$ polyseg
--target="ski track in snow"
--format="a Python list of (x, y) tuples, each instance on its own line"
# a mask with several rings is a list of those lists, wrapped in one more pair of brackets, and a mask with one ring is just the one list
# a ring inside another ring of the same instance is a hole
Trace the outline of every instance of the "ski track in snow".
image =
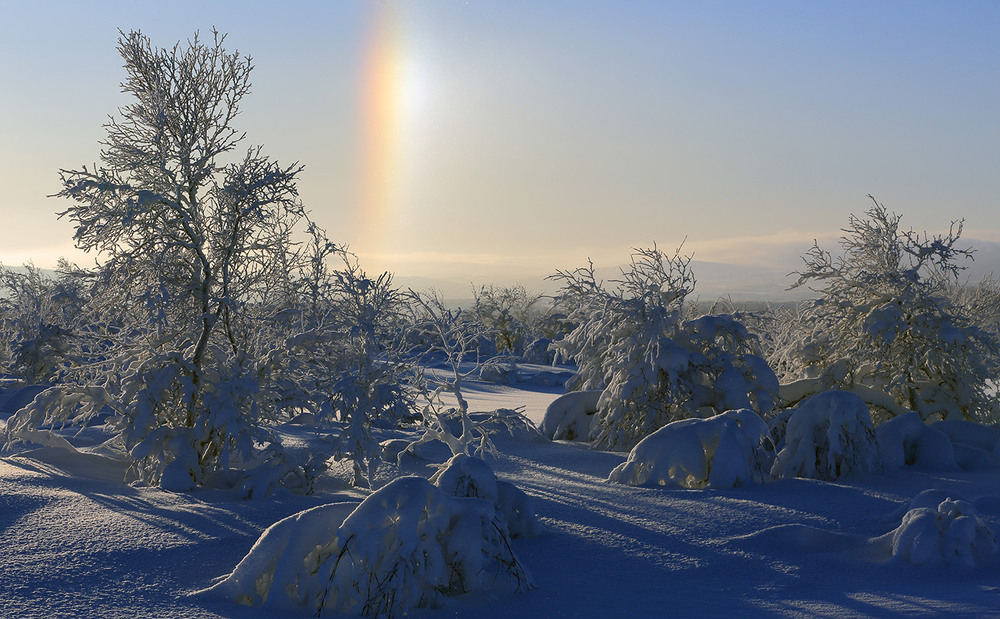
[[(1000, 616), (1000, 566), (996, 560), (973, 569), (913, 566), (876, 555), (867, 541), (892, 530), (899, 522), (892, 517), (902, 504), (925, 488), (940, 488), (977, 501), (981, 517), (1000, 531), (998, 471), (946, 474), (909, 471), (874, 475), (833, 483), (795, 479), (735, 489), (697, 491), (623, 486), (605, 481), (612, 468), (624, 460), (626, 454), (597, 452), (575, 443), (532, 443), (497, 440), (504, 457), (495, 462), (497, 473), (532, 496), (545, 531), (535, 538), (514, 540), (516, 551), (534, 576), (536, 588), (520, 595), (467, 597), (447, 602), (445, 608), (415, 610), (409, 617), (504, 617), (821, 616), (847, 617), (909, 615)], [(232, 570), (266, 527), (284, 517), (315, 505), (359, 498), (353, 491), (240, 502), (223, 491), (203, 490), (180, 495), (116, 483), (122, 473), (100, 459), (45, 449), (0, 460), (0, 617), (267, 617), (266, 611), (186, 596)], [(536, 424), (558, 389), (469, 388), (473, 411), (522, 405)]]

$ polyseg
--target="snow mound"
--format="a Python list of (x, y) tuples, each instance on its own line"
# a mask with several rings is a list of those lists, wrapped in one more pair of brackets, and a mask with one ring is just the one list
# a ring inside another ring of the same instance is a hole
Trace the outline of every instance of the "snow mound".
[(951, 439), (944, 433), (925, 423), (917, 412), (910, 412), (891, 419), (879, 425), (876, 432), (880, 458), (886, 468), (901, 468), (905, 466), (913, 466), (927, 470), (954, 471), (959, 469)]
[(994, 556), (998, 549), (996, 537), (987, 525), (980, 519), (974, 506), (966, 500), (947, 498), (932, 507), (920, 505), (920, 501), (905, 513), (900, 524), (891, 534), (891, 554), (893, 558), (918, 565), (955, 564), (971, 568)]
[(531, 498), (511, 483), (497, 479), (490, 465), (480, 458), (463, 454), (457, 454), (450, 459), (443, 468), (431, 478), (431, 482), (448, 494), (458, 497), (471, 497), (483, 499), (491, 503), (506, 522), (511, 538), (536, 536), (540, 531), (540, 527)]
[(519, 591), (531, 587), (531, 577), (510, 548), (507, 526), (488, 500), (452, 496), (420, 477), (404, 477), (394, 480), (365, 499), (340, 523), (344, 509), (336, 504), (318, 507), (286, 518), (269, 527), (231, 574), (201, 594), (219, 595), (239, 603), (273, 608), (308, 607), (316, 611), (369, 616), (398, 616), (414, 608), (439, 606), (443, 597), (507, 587)]
[(593, 419), (598, 409), (598, 402), (603, 390), (584, 390), (566, 393), (554, 400), (548, 407), (543, 418), (540, 430), (543, 436), (551, 440), (588, 440)]
[(727, 488), (762, 482), (764, 477), (757, 453), (757, 448), (767, 429), (762, 419), (750, 409), (726, 412), (706, 419), (691, 418), (672, 422), (640, 441), (631, 451), (627, 460), (613, 469), (608, 481), (637, 486), (665, 486), (694, 489), (701, 488)]
[(970, 471), (1000, 468), (1000, 429), (969, 421), (948, 419), (934, 423), (930, 427), (947, 435), (952, 442), (957, 462), (962, 469)]
[(824, 530), (816, 527), (797, 523), (771, 526), (731, 540), (745, 548), (751, 547), (764, 548), (769, 550), (780, 549), (803, 552), (829, 553), (851, 551), (862, 547), (865, 541), (854, 535)]
[(875, 471), (881, 468), (876, 436), (868, 406), (860, 397), (850, 392), (832, 390), (813, 396), (799, 405), (789, 417), (785, 429), (784, 446), (777, 454), (770, 473), (776, 478), (799, 477), (833, 480), (850, 474)]

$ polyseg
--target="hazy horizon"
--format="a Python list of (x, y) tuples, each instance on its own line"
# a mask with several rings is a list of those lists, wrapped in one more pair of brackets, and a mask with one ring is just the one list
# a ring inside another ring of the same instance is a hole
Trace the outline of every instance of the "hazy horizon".
[[(0, 1), (0, 14), (13, 26), (0, 44), (2, 130), (0, 262), (51, 266), (59, 255), (87, 263), (72, 247), (72, 223), (55, 217), (68, 203), (46, 196), (59, 191), (58, 170), (97, 162), (106, 119), (128, 101), (117, 87), (124, 75), (115, 47), (119, 30), (140, 29), (162, 48), (215, 28), (228, 35), (226, 47), (254, 57), (253, 88), (235, 125), (278, 162), (305, 164), (299, 187), (303, 202), (333, 241), (349, 245), (369, 271), (391, 270), (400, 278), (469, 281), (517, 281), (587, 264), (608, 267), (626, 263), (631, 247), (683, 248), (699, 261), (736, 265), (757, 273), (793, 270), (814, 239), (833, 249), (850, 213), (864, 213), (872, 193), (908, 227), (935, 232), (965, 217), (967, 242), (975, 246), (1000, 243), (1000, 117), (1000, 48), (995, 42), (1000, 6), (992, 3), (868, 2), (809, 3), (791, 2), (624, 3), (568, 2), (428, 2), (174, 3), (168, 13), (159, 4)], [(698, 281), (708, 295), (715, 279), (744, 283), (740, 269)]]

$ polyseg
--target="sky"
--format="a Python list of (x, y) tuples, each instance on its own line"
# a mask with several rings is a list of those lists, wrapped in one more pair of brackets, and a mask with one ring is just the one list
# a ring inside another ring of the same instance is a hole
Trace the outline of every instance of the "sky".
[(0, 263), (51, 266), (60, 255), (91, 263), (72, 247), (73, 222), (55, 216), (69, 204), (49, 196), (59, 191), (58, 171), (98, 162), (106, 119), (129, 101), (118, 89), (125, 73), (115, 47), (120, 30), (140, 29), (162, 48), (214, 27), (227, 34), (226, 47), (254, 58), (253, 88), (235, 125), (275, 160), (305, 165), (299, 185), (301, 200), (334, 241), (349, 245), (368, 271), (390, 270), (403, 278), (481, 283), (519, 281), (530, 286), (557, 269), (624, 264), (632, 247), (678, 247), (702, 261), (791, 272), (815, 238), (832, 248), (851, 213), (864, 213), (871, 193), (917, 231), (941, 231), (954, 219), (965, 218), (965, 237), (974, 245), (1000, 243), (1000, 4), (989, 2), (671, 2), (508, 1), (310, 2), (0, 2), (0, 180)]

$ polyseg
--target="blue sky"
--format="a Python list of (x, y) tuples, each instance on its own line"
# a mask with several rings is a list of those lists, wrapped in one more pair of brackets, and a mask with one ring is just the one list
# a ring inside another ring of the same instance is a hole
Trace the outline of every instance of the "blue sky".
[[(16, 264), (29, 257), (45, 267), (59, 254), (72, 255), (70, 221), (56, 221), (58, 171), (97, 161), (103, 121), (126, 101), (117, 89), (124, 74), (115, 47), (118, 29), (140, 29), (162, 47), (215, 27), (228, 34), (227, 45), (255, 58), (254, 88), (237, 123), (252, 143), (283, 163), (298, 160), (307, 167), (300, 186), (303, 201), (334, 240), (350, 244), (370, 269), (390, 269), (402, 275), (477, 280), (523, 278), (581, 265), (591, 256), (599, 265), (625, 262), (630, 246), (686, 244), (699, 260), (796, 267), (794, 260), (817, 236), (832, 244), (849, 214), (865, 211), (870, 192), (917, 230), (937, 230), (964, 216), (967, 238), (1000, 241), (1000, 5), (986, 2), (906, 2), (304, 2), (286, 3), (238, 2), (0, 2), (4, 36), (0, 38), (0, 186), (0, 261)], [(373, 144), (365, 95), (377, 49), (392, 66), (393, 144)], [(371, 185), (389, 187), (372, 199)]]

